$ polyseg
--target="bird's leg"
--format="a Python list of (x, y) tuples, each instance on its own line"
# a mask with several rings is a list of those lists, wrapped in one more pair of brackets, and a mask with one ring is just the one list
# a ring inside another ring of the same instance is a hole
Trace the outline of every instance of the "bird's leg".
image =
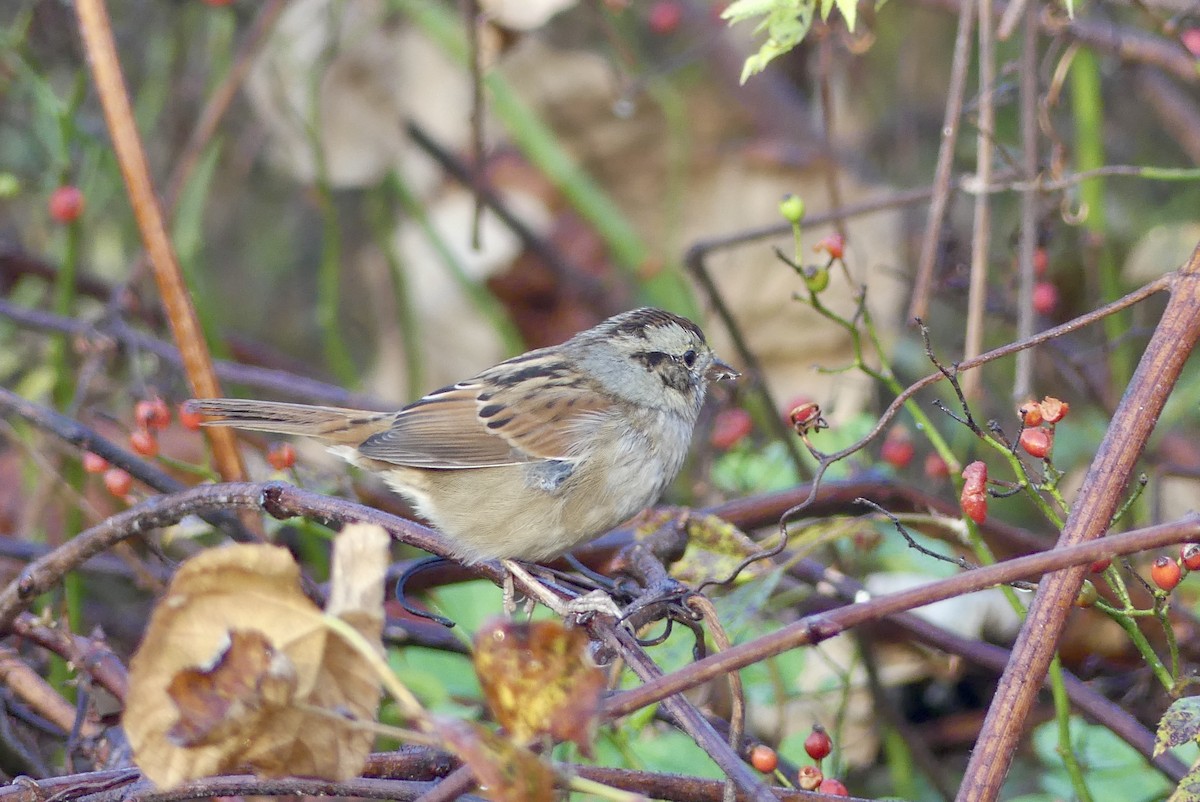
[(619, 620), (621, 616), (620, 610), (610, 596), (600, 589), (567, 601), (562, 599), (547, 588), (518, 563), (509, 559), (500, 561), (502, 565), (513, 579), (520, 582), (522, 592), (537, 600), (562, 617), (592, 613), (609, 615)]

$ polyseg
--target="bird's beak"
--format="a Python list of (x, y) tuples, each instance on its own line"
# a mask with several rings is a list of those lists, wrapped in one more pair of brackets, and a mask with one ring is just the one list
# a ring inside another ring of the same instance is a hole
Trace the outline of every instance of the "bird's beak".
[(706, 370), (705, 375), (706, 380), (715, 382), (727, 379), (737, 379), (741, 374), (731, 366), (718, 358), (714, 358), (712, 362)]

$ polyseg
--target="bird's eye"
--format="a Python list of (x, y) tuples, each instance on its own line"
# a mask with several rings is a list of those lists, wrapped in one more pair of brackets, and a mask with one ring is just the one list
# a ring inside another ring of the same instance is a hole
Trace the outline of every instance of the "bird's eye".
[(685, 365), (689, 368), (693, 367), (698, 356), (694, 350), (689, 349), (682, 355), (682, 359)]

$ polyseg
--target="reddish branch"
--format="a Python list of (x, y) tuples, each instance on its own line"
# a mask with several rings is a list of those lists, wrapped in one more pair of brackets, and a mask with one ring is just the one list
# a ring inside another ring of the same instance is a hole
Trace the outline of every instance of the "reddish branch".
[[(1200, 334), (1200, 246), (1183, 269), (1169, 277), (1171, 297), (1126, 392), (1111, 421), (1066, 522), (1054, 554), (1109, 543), (1119, 535), (1095, 542), (1107, 532), (1135, 464)], [(995, 800), (1056, 647), (1057, 642), (1088, 569), (1086, 564), (1076, 563), (1068, 569), (1042, 578), (1013, 651), (1013, 656), (999, 684), (960, 787), (959, 800)]]
[[(216, 397), (222, 394), (212, 367), (211, 356), (171, 243), (152, 183), (146, 157), (134, 119), (120, 65), (104, 0), (77, 0), (75, 7), (83, 41), (114, 149), (143, 242), (152, 264), (157, 285), (176, 341), (179, 345), (189, 383), (194, 394), (201, 397)], [(213, 447), (215, 461), (222, 476), (229, 480), (241, 479), (245, 475), (232, 431), (219, 427), (205, 430)]]

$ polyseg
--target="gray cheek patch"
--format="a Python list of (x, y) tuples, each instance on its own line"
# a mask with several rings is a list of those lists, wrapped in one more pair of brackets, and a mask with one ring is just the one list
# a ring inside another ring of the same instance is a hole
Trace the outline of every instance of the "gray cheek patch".
[(560, 460), (547, 460), (530, 464), (524, 467), (527, 485), (548, 492), (553, 492), (559, 489), (562, 485), (574, 472), (574, 464), (568, 461)]

